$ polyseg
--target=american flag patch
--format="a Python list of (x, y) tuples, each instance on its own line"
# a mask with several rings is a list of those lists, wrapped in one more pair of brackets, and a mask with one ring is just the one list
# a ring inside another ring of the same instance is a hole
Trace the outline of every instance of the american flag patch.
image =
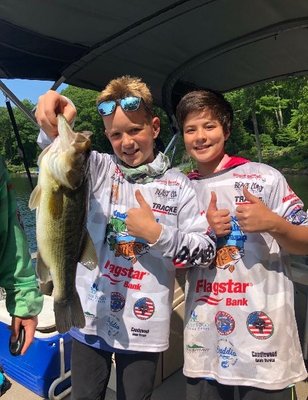
[(144, 297), (137, 300), (134, 305), (134, 312), (135, 316), (139, 319), (144, 320), (151, 318), (154, 313), (155, 309), (155, 307), (154, 303), (151, 299), (147, 297)]
[(257, 339), (262, 340), (263, 340), (267, 339), (273, 335), (274, 329), (272, 321), (268, 316), (268, 315), (263, 312), (259, 311), (257, 311), (250, 314), (249, 315), (247, 319), (247, 328), (250, 334)]

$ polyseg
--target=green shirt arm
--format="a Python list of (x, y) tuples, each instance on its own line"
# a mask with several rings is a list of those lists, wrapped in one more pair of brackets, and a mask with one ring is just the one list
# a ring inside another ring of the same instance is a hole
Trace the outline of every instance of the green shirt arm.
[(26, 237), (17, 216), (17, 211), (16, 200), (7, 170), (2, 159), (0, 159), (0, 257), (1, 261), (0, 268), (0, 286), (6, 290), (6, 304), (8, 312), (12, 315), (23, 317), (29, 317), (37, 315), (41, 311), (43, 303), (43, 297), (39, 291), (34, 269), (31, 260)]

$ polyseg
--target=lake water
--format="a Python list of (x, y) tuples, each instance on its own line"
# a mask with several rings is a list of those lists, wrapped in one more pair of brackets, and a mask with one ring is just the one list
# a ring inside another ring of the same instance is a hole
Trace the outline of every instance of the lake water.
[[(30, 211), (28, 204), (29, 199), (32, 189), (29, 182), (28, 178), (23, 176), (15, 175), (11, 175), (13, 185), (15, 190), (17, 201), (18, 207), (20, 212), (27, 237), (31, 253), (35, 252), (37, 249), (36, 241), (35, 224), (35, 211)], [(33, 184), (36, 185), (37, 181), (36, 177), (32, 178)]]
[[(12, 179), (14, 185), (19, 209), (22, 216), (23, 221), (31, 252), (35, 252), (37, 250), (35, 234), (35, 211), (30, 211), (28, 207), (28, 201), (32, 190), (29, 182), (27, 177), (15, 175), (16, 176), (11, 175)], [(308, 175), (291, 175), (286, 177), (288, 182), (292, 188), (303, 201), (305, 205), (305, 209), (308, 209)], [(33, 183), (36, 184), (38, 178), (33, 178)]]

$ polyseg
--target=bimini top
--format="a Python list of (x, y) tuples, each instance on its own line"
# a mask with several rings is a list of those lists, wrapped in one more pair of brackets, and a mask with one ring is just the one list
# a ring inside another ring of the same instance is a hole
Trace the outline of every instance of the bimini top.
[(21, 78), (57, 81), (57, 85), (64, 81), (70, 85), (99, 90), (112, 78), (126, 74), (140, 76), (150, 85), (157, 105), (169, 106), (188, 90), (195, 87), (210, 88), (223, 92), (271, 79), (306, 74), (308, 69), (308, 0), (198, 0), (184, 1), (164, 0), (142, 1), (138, 0), (96, 1), (44, 0), (2, 0), (0, 4), (0, 78)]

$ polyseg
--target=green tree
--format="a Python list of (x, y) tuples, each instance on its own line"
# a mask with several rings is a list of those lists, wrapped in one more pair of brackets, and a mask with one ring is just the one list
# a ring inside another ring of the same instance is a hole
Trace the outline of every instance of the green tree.
[[(19, 148), (16, 136), (6, 107), (0, 107), (0, 122), (1, 126), (0, 135), (1, 138), (0, 151), (9, 165), (19, 166), (23, 164), (23, 153), (21, 148)], [(29, 166), (35, 166), (39, 149), (36, 142), (38, 131), (38, 129), (19, 108), (12, 105), (12, 110), (25, 154), (26, 160)], [(23, 104), (30, 112), (34, 106), (29, 100), (23, 100)]]

